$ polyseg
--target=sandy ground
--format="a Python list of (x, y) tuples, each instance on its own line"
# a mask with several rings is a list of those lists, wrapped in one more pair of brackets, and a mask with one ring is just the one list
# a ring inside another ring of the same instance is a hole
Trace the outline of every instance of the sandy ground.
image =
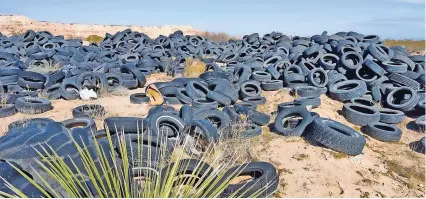
[[(275, 197), (425, 197), (425, 155), (410, 150), (408, 145), (412, 142), (417, 141), (426, 135), (422, 132), (417, 132), (406, 128), (407, 124), (414, 119), (408, 118), (399, 126), (403, 132), (401, 142), (391, 143), (381, 142), (367, 136), (367, 144), (361, 155), (351, 157), (319, 146), (315, 146), (298, 137), (284, 137), (271, 132), (268, 127), (263, 127), (263, 134), (254, 143), (250, 151), (253, 160), (270, 162), (276, 166), (280, 174), (280, 185)], [(104, 106), (107, 113), (105, 117), (118, 116), (132, 116), (145, 117), (151, 106), (142, 104), (131, 104), (129, 98), (130, 93), (144, 92), (144, 89), (130, 90), (126, 96), (111, 96), (91, 101), (73, 100), (75, 101), (57, 100), (52, 101), (54, 109), (48, 112), (37, 115), (25, 115), (18, 113), (12, 116), (0, 119), (0, 135), (7, 131), (7, 125), (16, 120), (39, 117), (47, 117), (59, 122), (72, 117), (72, 108), (84, 104), (100, 104)], [(343, 104), (322, 95), (322, 103), (320, 107), (312, 110), (321, 116), (335, 120), (359, 130), (360, 127), (349, 123), (337, 112), (342, 109)], [(259, 106), (258, 110), (269, 114), (276, 110), (278, 103), (290, 101), (294, 99), (286, 89), (261, 93), (268, 99), (266, 105)], [(171, 79), (164, 74), (155, 74), (148, 77), (148, 83), (158, 81), (166, 81)], [(103, 120), (96, 120), (99, 130), (102, 126)]]

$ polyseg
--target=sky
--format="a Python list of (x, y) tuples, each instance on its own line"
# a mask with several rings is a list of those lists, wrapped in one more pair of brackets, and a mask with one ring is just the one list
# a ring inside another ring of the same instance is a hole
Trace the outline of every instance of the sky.
[(356, 31), (363, 34), (377, 34), (383, 38), (406, 39), (425, 39), (425, 0), (212, 0), (208, 1), (200, 0), (183, 0), (177, 1), (167, 0), (69, 0), (64, 1), (42, 0), (10, 0), (4, 1), (0, 7), (0, 14), (13, 14), (24, 15), (36, 20), (69, 23), (99, 24), (110, 25), (137, 25), (146, 26), (169, 25), (190, 25), (197, 29), (215, 32), (224, 32), (231, 35), (240, 36), (256, 32), (263, 34), (273, 31), (279, 31), (287, 35), (311, 36), (326, 31), (330, 34), (340, 31)]

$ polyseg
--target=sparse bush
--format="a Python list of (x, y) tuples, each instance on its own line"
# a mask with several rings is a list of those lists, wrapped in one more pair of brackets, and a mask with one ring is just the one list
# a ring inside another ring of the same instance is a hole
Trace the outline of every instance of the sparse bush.
[(391, 46), (403, 46), (410, 52), (422, 50), (425, 50), (425, 40), (397, 40), (388, 39), (384, 40), (384, 42), (385, 45), (390, 47)]
[(220, 33), (209, 32), (205, 31), (198, 34), (200, 36), (206, 39), (212, 40), (218, 42), (225, 42), (230, 40), (231, 39), (238, 39), (237, 37), (231, 36), (225, 33), (219, 32)]
[(104, 38), (100, 36), (96, 35), (91, 35), (89, 36), (88, 36), (85, 40), (89, 42), (96, 43), (100, 43)]
[(206, 64), (200, 60), (189, 57), (187, 58), (186, 59), (186, 64), (184, 72), (184, 77), (197, 77), (204, 72), (205, 72), (206, 68)]
[(50, 72), (56, 71), (61, 69), (61, 65), (52, 61), (48, 61), (47, 64), (39, 65), (32, 65), (28, 67), (27, 71), (35, 72), (43, 74), (46, 74)]

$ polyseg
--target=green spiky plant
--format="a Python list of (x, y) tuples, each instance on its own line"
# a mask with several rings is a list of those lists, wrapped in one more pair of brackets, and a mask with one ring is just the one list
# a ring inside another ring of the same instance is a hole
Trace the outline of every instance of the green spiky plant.
[[(99, 158), (100, 168), (94, 161), (88, 147), (83, 143), (82, 147), (71, 137), (72, 141), (77, 149), (83, 163), (84, 168), (79, 168), (72, 160), (72, 165), (66, 164), (63, 160), (50, 146), (46, 147), (40, 146), (42, 150), (36, 150), (40, 157), (37, 162), (48, 177), (44, 177), (34, 170), (35, 175), (40, 179), (37, 183), (32, 177), (11, 163), (8, 163), (23, 176), (42, 193), (47, 197), (76, 197), (80, 198), (85, 197), (141, 198), (194, 197), (200, 198), (215, 197), (257, 197), (263, 194), (273, 183), (269, 184), (258, 190), (247, 196), (247, 192), (252, 188), (243, 186), (233, 193), (229, 193), (225, 196), (220, 195), (243, 168), (242, 165), (229, 176), (228, 169), (235, 164), (236, 156), (225, 162), (220, 158), (220, 153), (214, 157), (208, 154), (213, 154), (218, 143), (209, 143), (203, 153), (198, 156), (198, 162), (195, 166), (184, 160), (190, 156), (185, 153), (175, 153), (186, 149), (185, 143), (179, 145), (175, 144), (174, 152), (171, 156), (167, 154), (166, 140), (151, 140), (155, 138), (144, 133), (137, 133), (137, 149), (133, 144), (129, 144), (125, 134), (121, 133), (112, 136), (107, 128), (105, 137), (95, 139), (104, 139), (111, 149), (118, 145), (119, 156), (114, 152), (108, 153), (96, 140), (92, 143)], [(6, 181), (6, 186), (13, 191), (14, 195), (0, 191), (0, 196), (9, 197), (27, 197), (23, 192)], [(146, 151), (141, 145), (145, 142), (154, 142), (161, 143), (160, 151), (154, 150), (148, 146)], [(53, 179), (63, 189), (63, 193), (52, 187), (47, 178)], [(214, 165), (215, 169), (209, 171), (203, 170), (204, 162)], [(158, 162), (152, 164), (151, 157), (153, 153), (159, 154)], [(82, 181), (83, 171), (87, 171), (86, 180)], [(188, 169), (192, 167), (192, 172), (183, 173), (179, 172)], [(89, 181), (91, 185), (92, 189), (89, 189)], [(95, 138), (93, 131), (91, 136)], [(165, 168), (163, 169), (152, 169), (154, 168)]]

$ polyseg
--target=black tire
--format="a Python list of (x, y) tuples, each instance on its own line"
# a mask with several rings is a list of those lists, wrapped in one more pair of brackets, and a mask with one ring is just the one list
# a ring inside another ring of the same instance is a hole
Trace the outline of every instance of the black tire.
[(46, 81), (46, 77), (42, 74), (34, 72), (28, 71), (21, 71), (19, 74), (18, 83), (21, 87), (26, 88), (37, 89), (41, 89), (43, 88)]
[[(304, 106), (296, 106), (289, 108), (285, 108), (281, 111), (278, 114), (274, 122), (274, 130), (275, 130), (279, 133), (285, 136), (301, 136), (304, 132), (306, 128), (312, 121), (312, 117), (311, 115)], [(288, 128), (284, 127), (286, 121), (296, 116), (303, 118), (298, 122), (296, 126)]]
[(418, 117), (415, 121), (415, 123), (417, 126), (419, 130), (424, 131), (425, 131), (426, 125), (425, 115)]
[[(184, 184), (191, 183), (191, 185), (202, 185), (204, 180), (211, 177), (212, 173), (215, 170), (208, 164), (196, 159), (183, 159), (178, 162), (174, 162), (167, 166), (163, 168), (160, 172), (160, 184), (166, 184), (169, 180), (173, 180), (172, 187), (177, 186)], [(176, 179), (180, 180), (169, 179), (172, 177)], [(176, 168), (175, 172), (171, 172)], [(183, 179), (181, 178), (186, 177)]]
[(72, 114), (74, 118), (86, 117), (91, 118), (99, 118), (104, 116), (105, 114), (105, 109), (102, 105), (96, 104), (85, 104), (87, 105), (82, 105), (77, 107), (72, 110)]
[(400, 62), (386, 61), (384, 62), (381, 63), (381, 64), (386, 71), (390, 73), (403, 73), (407, 72), (408, 68), (408, 65), (404, 63)]
[(336, 83), (330, 86), (329, 92), (331, 98), (337, 100), (342, 101), (346, 101), (356, 97), (360, 97), (366, 94), (367, 90), (367, 86), (364, 81), (358, 80), (346, 80), (348, 81), (344, 81)]
[(233, 85), (228, 81), (220, 80), (215, 80), (211, 82), (210, 81), (208, 88), (209, 86), (209, 89), (219, 93), (226, 96), (231, 99), (232, 103), (234, 103), (238, 100), (239, 96), (238, 92), (234, 89)]
[(369, 59), (365, 59), (364, 63), (362, 64), (376, 74), (380, 76), (384, 76), (387, 72), (375, 62)]
[(75, 83), (69, 82), (62, 82), (62, 84), (59, 91), (60, 92), (62, 97), (67, 100), (72, 100), (79, 99), (80, 97), (79, 93), (80, 89)]
[(338, 72), (339, 71), (332, 70), (327, 73), (329, 82), (328, 80), (327, 86), (329, 87), (334, 84), (339, 82), (348, 80), (346, 76)]
[(136, 78), (138, 82), (138, 87), (142, 88), (143, 87), (144, 87), (146, 83), (146, 79), (144, 75), (139, 71), (137, 67), (132, 64), (126, 64), (121, 66), (121, 69), (126, 71), (126, 70), (132, 73)]
[(271, 74), (272, 79), (277, 80), (281, 77), (281, 73), (272, 65), (270, 65), (267, 67), (267, 71)]
[(26, 114), (39, 114), (53, 109), (53, 108), (50, 101), (49, 100), (36, 97), (21, 97), (16, 100), (15, 105), (16, 110), (21, 113)]
[(254, 97), (247, 97), (242, 100), (245, 102), (247, 102), (258, 105), (265, 104), (266, 102), (266, 98), (261, 96), (258, 96)]
[[(219, 141), (219, 135), (217, 129), (210, 121), (206, 120), (192, 120), (187, 123), (186, 123), (184, 128), (182, 134), (187, 135), (201, 134), (201, 138), (202, 136), (206, 142), (210, 143), (211, 142), (215, 142)], [(197, 128), (202, 131), (201, 132), (195, 129), (196, 128)]]
[(195, 108), (214, 109), (217, 109), (218, 107), (218, 102), (216, 101), (208, 100), (204, 98), (196, 98), (198, 99), (194, 99), (193, 102), (192, 106)]
[(149, 123), (148, 125), (152, 135), (155, 136), (165, 137), (170, 138), (179, 137), (184, 128), (184, 126), (185, 122), (178, 116), (172, 113), (168, 112), (159, 112), (151, 115), (149, 119)]
[(92, 134), (93, 131), (93, 133), (97, 131), (96, 124), (93, 119), (92, 119), (85, 117), (80, 117), (78, 118), (74, 118), (66, 120), (61, 122), (64, 126), (66, 128), (72, 131), (72, 130), (76, 128), (80, 128), (86, 130), (91, 138)]
[(383, 45), (373, 44), (373, 43), (369, 45), (368, 48), (367, 47), (369, 53), (376, 59), (382, 62), (390, 60), (391, 58), (389, 55), (391, 50)]
[(320, 57), (319, 61), (320, 65), (321, 66), (326, 70), (333, 70), (339, 62), (339, 57), (337, 55), (333, 54), (324, 54)]
[(317, 87), (311, 86), (298, 86), (297, 88), (296, 86), (293, 92), (295, 96), (306, 97), (320, 97), (321, 93), (319, 89)]
[(248, 124), (246, 129), (241, 135), (242, 137), (247, 138), (254, 137), (258, 136), (262, 134), (262, 128), (259, 126), (255, 124)]
[(122, 86), (123, 86), (123, 79), (119, 74), (115, 73), (107, 73), (105, 74), (106, 80), (106, 85), (109, 91), (113, 91), (113, 90), (118, 88)]
[(353, 129), (347, 126), (336, 121), (331, 120), (324, 118), (317, 118), (312, 121), (312, 136), (314, 140), (331, 149), (336, 151), (345, 153), (349, 155), (357, 155), (361, 153), (366, 143), (366, 138)]
[(125, 134), (130, 133), (136, 134), (137, 133), (143, 133), (147, 126), (146, 120), (144, 118), (130, 117), (109, 117), (104, 120), (104, 124), (105, 130), (109, 131), (111, 135), (118, 133), (124, 132)]
[(376, 103), (373, 101), (364, 97), (355, 97), (357, 98), (352, 98), (350, 101), (351, 103), (358, 104), (365, 106), (368, 106), (373, 108), (376, 107)]
[(208, 71), (210, 72), (205, 72), (200, 75), (199, 78), (207, 82), (208, 83), (214, 80), (219, 79), (223, 79), (229, 81), (228, 76), (227, 77), (226, 73), (222, 72), (214, 72)]
[(376, 110), (378, 110), (380, 114), (380, 122), (390, 124), (396, 124), (400, 123), (404, 120), (405, 116), (405, 115), (402, 111), (390, 109), (384, 108), (380, 108)]
[(269, 124), (270, 118), (271, 117), (266, 114), (261, 112), (256, 111), (253, 111), (249, 112), (247, 119), (258, 125), (263, 126)]
[(395, 142), (400, 141), (402, 133), (402, 131), (398, 128), (392, 125), (387, 124), (378, 122), (370, 122), (365, 128), (365, 133), (370, 136), (378, 140), (386, 142)]
[[(279, 182), (279, 176), (275, 167), (271, 164), (267, 162), (251, 162), (246, 164), (234, 167), (228, 170), (219, 181), (218, 185), (223, 184), (227, 179), (231, 180), (239, 176), (248, 175), (252, 177), (252, 179), (248, 181), (235, 184), (229, 184), (223, 191), (218, 197), (230, 197), (233, 193), (236, 196), (247, 198), (248, 197), (254, 197), (254, 194), (258, 194), (258, 197), (268, 197), (274, 193), (277, 190)], [(257, 191), (262, 190), (261, 193)]]
[(204, 110), (200, 112), (195, 114), (193, 120), (200, 120), (204, 119), (208, 120), (217, 127), (218, 130), (221, 130), (228, 126), (230, 122), (230, 119), (228, 115), (221, 111), (215, 109), (213, 110)]
[(261, 92), (262, 91), (260, 87), (260, 83), (256, 81), (252, 80), (250, 80), (241, 84), (240, 95), (241, 98), (251, 97), (260, 96)]
[(257, 81), (262, 82), (270, 81), (272, 78), (271, 74), (263, 71), (254, 71), (251, 76), (250, 78)]
[(280, 89), (283, 88), (283, 81), (281, 80), (269, 80), (271, 81), (266, 81), (261, 83), (261, 88), (266, 91), (275, 91)]
[(183, 105), (180, 110), (180, 116), (184, 122), (188, 122), (192, 120), (193, 116), (193, 109), (192, 107), (187, 105)]
[(223, 108), (223, 112), (230, 118), (231, 122), (235, 122), (240, 120), (241, 119), (239, 114), (237, 113), (233, 107), (227, 106)]
[(234, 105), (235, 111), (239, 114), (249, 114), (249, 112), (254, 111), (256, 111), (257, 107), (257, 105), (253, 103), (247, 102), (240, 102), (242, 103), (238, 103)]
[(133, 104), (142, 104), (150, 102), (150, 98), (145, 95), (147, 94), (143, 93), (135, 93), (130, 96), (130, 102)]
[[(387, 104), (390, 108), (400, 110), (406, 112), (404, 111), (409, 111), (414, 109), (418, 102), (417, 92), (413, 89), (409, 87), (401, 87), (393, 89), (387, 96), (386, 101)], [(407, 95), (411, 95), (409, 99), (405, 99), (406, 94)]]
[(61, 96), (60, 87), (61, 89), (61, 84), (57, 83), (59, 84), (55, 84), (44, 89), (43, 92), (46, 93), (47, 96), (46, 97), (47, 99), (52, 100), (59, 99)]
[(206, 96), (206, 98), (211, 100), (215, 101), (221, 105), (226, 106), (232, 105), (231, 104), (232, 102), (230, 98), (220, 93), (213, 91), (209, 91)]
[(379, 122), (380, 118), (380, 113), (373, 107), (366, 106), (358, 104), (352, 103), (345, 103), (343, 107), (343, 116), (351, 123), (362, 126), (366, 126), (368, 124), (372, 122)]
[(286, 109), (291, 108), (298, 106), (303, 106), (305, 105), (301, 102), (292, 101), (290, 102), (286, 102), (278, 104), (278, 106), (277, 111), (280, 112), (281, 112)]
[(1, 104), (0, 107), (0, 118), (2, 118), (14, 115), (16, 112), (15, 105), (13, 104)]
[(122, 86), (129, 89), (134, 89), (138, 87), (139, 82), (137, 80), (133, 80), (133, 79), (131, 80), (123, 80)]
[(203, 84), (197, 81), (190, 81), (186, 87), (186, 92), (189, 97), (194, 100), (194, 99), (201, 98), (205, 98), (209, 90), (206, 85)]
[(389, 80), (398, 84), (409, 87), (415, 90), (419, 89), (420, 87), (420, 83), (403, 75), (395, 73), (391, 73), (393, 74), (388, 75)]
[(308, 82), (312, 85), (316, 87), (321, 88), (326, 86), (328, 82), (328, 76), (326, 72), (326, 71), (321, 68), (317, 68), (310, 70), (310, 71), (308, 75)]
[(363, 59), (361, 55), (357, 52), (352, 52), (350, 51), (345, 53), (340, 57), (340, 61), (339, 59), (341, 66), (342, 66), (347, 70), (354, 70), (362, 65), (363, 61)]

